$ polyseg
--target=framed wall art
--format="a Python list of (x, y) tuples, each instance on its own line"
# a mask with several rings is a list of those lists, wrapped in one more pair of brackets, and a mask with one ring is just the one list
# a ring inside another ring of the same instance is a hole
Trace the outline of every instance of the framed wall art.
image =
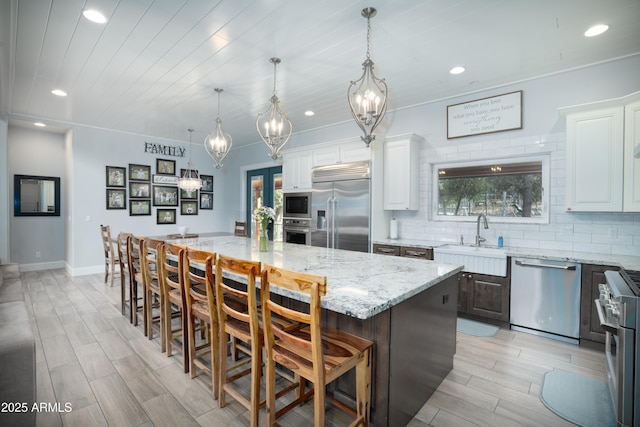
[(108, 210), (121, 209), (126, 209), (126, 189), (106, 189), (106, 207)]
[(151, 167), (147, 165), (129, 164), (129, 179), (135, 181), (142, 181), (149, 182), (151, 177)]
[(178, 187), (154, 185), (153, 188), (153, 206), (178, 206)]
[(511, 130), (522, 129), (522, 90), (509, 93), (447, 106), (447, 138), (450, 139), (482, 134), (499, 132)]
[(162, 159), (156, 159), (156, 173), (163, 175), (175, 175), (175, 166), (176, 162), (174, 160)]
[(133, 200), (129, 199), (129, 216), (147, 216), (151, 215), (151, 200)]
[(129, 190), (130, 198), (150, 198), (150, 188), (151, 184), (148, 182), (141, 182), (129, 181)]
[(200, 195), (200, 209), (205, 210), (213, 210), (213, 193), (207, 193), (201, 192)]
[[(199, 177), (198, 171), (194, 169), (191, 169), (191, 173), (189, 177), (194, 178)], [(180, 177), (185, 177), (188, 170), (189, 169), (180, 169)]]
[(106, 166), (106, 181), (107, 187), (126, 187), (126, 167)]
[(178, 185), (179, 181), (179, 177), (174, 175), (171, 176), (167, 175), (162, 175), (154, 174), (152, 180), (153, 178), (153, 184), (168, 185)]
[(180, 189), (180, 196), (181, 200), (184, 199), (197, 200), (198, 198), (198, 192), (197, 190), (193, 191), (187, 191), (183, 189)]
[(213, 192), (213, 179), (214, 179), (212, 175), (200, 175), (203, 185), (201, 189), (202, 192)]
[(176, 224), (176, 209), (157, 209), (156, 212), (157, 224)]
[(190, 201), (192, 200), (184, 200), (186, 201), (181, 201), (181, 215), (197, 215), (198, 213), (198, 201), (196, 200)]

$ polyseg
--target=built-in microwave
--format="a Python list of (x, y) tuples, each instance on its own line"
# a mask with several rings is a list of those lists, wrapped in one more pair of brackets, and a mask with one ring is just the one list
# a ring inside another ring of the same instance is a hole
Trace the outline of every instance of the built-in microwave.
[(311, 218), (311, 192), (299, 192), (297, 193), (284, 193), (284, 202), (283, 200), (284, 210), (283, 217), (288, 218)]

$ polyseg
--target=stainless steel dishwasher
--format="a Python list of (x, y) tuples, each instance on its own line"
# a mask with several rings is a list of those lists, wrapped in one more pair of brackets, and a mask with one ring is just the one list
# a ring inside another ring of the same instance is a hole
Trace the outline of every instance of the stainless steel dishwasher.
[(512, 258), (511, 273), (510, 324), (513, 329), (577, 344), (579, 340), (580, 310), (581, 264), (541, 259), (523, 258)]

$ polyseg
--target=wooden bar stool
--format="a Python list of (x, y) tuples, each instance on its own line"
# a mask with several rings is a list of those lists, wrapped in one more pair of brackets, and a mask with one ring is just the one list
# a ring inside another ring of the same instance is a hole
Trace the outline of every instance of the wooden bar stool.
[[(266, 398), (268, 425), (273, 426), (277, 417), (290, 410), (297, 404), (303, 402), (306, 397), (300, 393), (297, 399), (279, 411), (276, 410), (275, 375), (275, 364), (280, 364), (314, 384), (314, 427), (323, 427), (325, 423), (325, 393), (326, 385), (352, 369), (356, 368), (356, 417), (351, 426), (360, 425), (368, 426), (370, 418), (372, 342), (336, 329), (321, 328), (321, 297), (326, 294), (326, 277), (290, 271), (266, 264), (261, 279), (263, 325), (266, 351)], [(275, 286), (291, 291), (304, 293), (310, 296), (309, 313), (287, 308), (278, 303), (279, 299), (271, 291)], [(303, 328), (291, 331), (283, 330), (273, 319), (274, 314), (286, 319), (308, 325)], [(344, 409), (346, 405), (340, 404), (339, 407)]]
[(120, 271), (121, 293), (121, 314), (125, 316), (127, 303), (131, 298), (131, 294), (129, 291), (129, 300), (127, 299), (125, 282), (128, 280), (130, 290), (132, 281), (131, 272), (128, 266), (128, 254), (129, 240), (132, 234), (130, 233), (120, 232), (117, 237), (116, 243), (118, 255), (118, 259)]
[(141, 319), (143, 323), (143, 332), (146, 337), (148, 334), (148, 326), (146, 322), (144, 299), (145, 288), (144, 281), (144, 276), (142, 270), (142, 264), (140, 259), (141, 247), (141, 240), (144, 239), (132, 234), (128, 240), (127, 254), (128, 258), (128, 266), (130, 273), (131, 280), (129, 288), (130, 300), (129, 298), (130, 314), (130, 321), (135, 327)]
[[(189, 338), (188, 331), (184, 280), (185, 250), (185, 246), (173, 244), (165, 244), (158, 247), (158, 258), (161, 265), (160, 274), (160, 282), (164, 297), (163, 313), (166, 349), (167, 356), (170, 357), (174, 348), (180, 350), (183, 356), (183, 369), (186, 374), (189, 370), (189, 363), (188, 342)], [(172, 307), (176, 307), (180, 319), (178, 326), (174, 327), (173, 322), (174, 315)]]
[[(196, 376), (196, 366), (211, 375), (213, 399), (218, 399), (219, 391), (219, 340), (218, 319), (215, 298), (215, 285), (213, 277), (213, 270), (216, 257), (215, 253), (197, 250), (187, 247), (185, 253), (186, 259), (183, 266), (184, 273), (185, 295), (187, 311), (188, 335), (189, 372), (192, 379)], [(208, 341), (200, 346), (196, 345), (195, 321), (200, 321), (207, 325)], [(201, 359), (205, 354), (210, 354), (211, 363), (208, 367)], [(198, 266), (193, 268), (192, 263)]]
[(247, 236), (247, 231), (246, 222), (243, 222), (235, 221), (234, 231), (234, 235), (239, 236)]
[(104, 253), (105, 261), (105, 282), (106, 284), (110, 272), (111, 276), (110, 286), (114, 286), (114, 281), (115, 269), (116, 265), (119, 265), (119, 261), (117, 255), (117, 253), (114, 249), (113, 241), (111, 237), (110, 230), (110, 225), (100, 225), (100, 230)]
[[(154, 328), (157, 327), (161, 342), (161, 351), (165, 352), (168, 346), (165, 333), (166, 323), (164, 315), (164, 308), (166, 304), (161, 282), (162, 264), (159, 259), (162, 252), (164, 241), (147, 238), (140, 239), (140, 240), (140, 254), (141, 268), (143, 276), (144, 292), (143, 298), (144, 322), (149, 340), (153, 339)], [(154, 315), (153, 311), (154, 307), (158, 309), (158, 315)]]
[[(263, 340), (260, 328), (257, 308), (256, 277), (260, 275), (261, 263), (224, 256), (219, 254), (216, 264), (215, 280), (216, 288), (216, 300), (219, 325), (220, 343), (228, 343), (227, 334), (239, 341), (238, 348), (249, 356), (241, 358), (231, 366), (227, 367), (227, 345), (220, 345), (220, 366), (219, 407), (224, 407), (226, 403), (226, 392), (251, 412), (251, 427), (258, 427), (260, 400), (260, 384)], [(236, 390), (231, 383), (247, 375), (251, 375), (250, 393), (248, 398)], [(222, 281), (223, 274), (243, 277), (247, 283), (246, 290), (237, 289)], [(251, 365), (243, 370), (237, 371), (247, 365)], [(245, 304), (238, 304), (239, 301)]]

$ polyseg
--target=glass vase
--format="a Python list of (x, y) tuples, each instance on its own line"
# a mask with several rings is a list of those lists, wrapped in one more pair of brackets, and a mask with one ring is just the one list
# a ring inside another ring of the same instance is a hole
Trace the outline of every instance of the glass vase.
[(267, 227), (268, 223), (263, 222), (261, 225), (260, 230), (260, 251), (263, 252), (267, 252), (268, 250), (268, 238)]

